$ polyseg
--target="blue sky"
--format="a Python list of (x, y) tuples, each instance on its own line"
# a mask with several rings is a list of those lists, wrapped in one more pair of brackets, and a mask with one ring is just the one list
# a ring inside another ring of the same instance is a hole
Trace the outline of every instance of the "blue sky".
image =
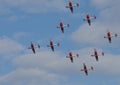
[[(68, 4), (68, 0), (9, 0), (0, 0), (0, 21), (1, 25), (0, 38), (0, 84), (3, 85), (62, 85), (116, 85), (120, 85), (120, 67), (119, 69), (120, 61), (119, 63), (120, 57), (120, 36), (119, 38), (120, 33), (119, 25), (120, 19), (120, 15), (119, 8), (120, 0), (111, 1), (113, 0), (93, 0), (89, 1), (79, 0), (73, 0), (73, 3), (79, 2), (80, 6), (74, 8), (74, 13), (72, 14), (69, 9), (64, 8)], [(91, 16), (96, 15), (97, 19), (93, 21), (91, 27), (85, 22), (83, 20), (87, 11)], [(51, 38), (55, 42), (60, 42), (60, 47), (56, 47), (54, 54), (49, 47), (48, 49), (46, 46)], [(95, 47), (99, 53), (103, 51), (106, 55), (104, 57), (100, 56), (99, 58), (99, 62), (96, 62), (95, 59), (90, 56), (93, 52)], [(85, 76), (84, 72), (80, 71), (84, 62), (86, 63), (88, 67), (93, 66), (95, 71), (89, 71), (89, 76)], [(118, 34), (118, 38), (113, 38), (111, 44), (103, 37), (107, 34), (107, 30), (111, 31), (112, 34), (116, 33)], [(68, 55), (69, 51), (73, 51), (73, 54), (80, 53), (80, 58), (74, 58), (75, 63), (71, 63), (69, 59), (65, 58), (66, 55)], [(38, 43), (41, 45), (41, 49), (36, 49), (37, 53), (33, 55), (32, 51), (27, 49), (30, 45), (31, 40), (36, 46)], [(60, 29), (56, 28), (59, 24), (60, 20), (67, 24), (67, 23), (71, 24), (69, 28), (65, 28), (65, 32), (63, 35)]]

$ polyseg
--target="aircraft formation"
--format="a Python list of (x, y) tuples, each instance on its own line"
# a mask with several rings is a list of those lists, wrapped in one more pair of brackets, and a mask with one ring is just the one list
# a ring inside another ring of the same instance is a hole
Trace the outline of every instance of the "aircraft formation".
[[(65, 7), (67, 8), (72, 12), (70, 13), (74, 13), (74, 7), (79, 7), (79, 3), (74, 3), (70, 0), (68, 1), (68, 5)], [(82, 20), (87, 22), (90, 27), (93, 19), (94, 21), (96, 18), (95, 14), (94, 16), (90, 16), (90, 14), (88, 13), (86, 13), (85, 18)], [(83, 71), (87, 77), (88, 75), (88, 71), (93, 71), (94, 70), (93, 66), (89, 67), (86, 67), (88, 66), (84, 63), (83, 62), (83, 66), (80, 71)], [(111, 34), (111, 33), (109, 30), (104, 37), (106, 39), (110, 42), (108, 43), (112, 43), (112, 38), (115, 38), (119, 35), (115, 33), (116, 34)], [(60, 29), (63, 34), (65, 30), (65, 28), (69, 28), (70, 26), (70, 24), (66, 23), (68, 24), (65, 24), (61, 21), (63, 20), (60, 20), (59, 25), (56, 27)], [(93, 54), (89, 56), (91, 56), (94, 57), (97, 62), (99, 61), (99, 57), (102, 56), (104, 56), (104, 52), (99, 53), (94, 47), (94, 49)], [(79, 54), (78, 53), (73, 55), (72, 51), (70, 51), (66, 57), (67, 58), (69, 58), (71, 63), (74, 63), (74, 58), (78, 58), (79, 56)], [(59, 47), (60, 45), (60, 43), (54, 43), (51, 39), (49, 43), (47, 46), (48, 47), (52, 50), (53, 53), (55, 50), (55, 46)], [(41, 46), (39, 44), (36, 46), (32, 43), (34, 42), (30, 42), (30, 47), (27, 49), (31, 49), (34, 54), (36, 53), (36, 48), (40, 49)]]

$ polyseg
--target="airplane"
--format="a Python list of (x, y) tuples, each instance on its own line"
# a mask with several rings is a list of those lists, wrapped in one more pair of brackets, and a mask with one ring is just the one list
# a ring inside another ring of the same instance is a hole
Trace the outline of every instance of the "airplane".
[(92, 18), (87, 12), (86, 14), (86, 18), (82, 20), (86, 21), (88, 21), (86, 22), (90, 25), (89, 26), (91, 25), (91, 21), (92, 19), (96, 19), (96, 18), (95, 14)]
[(68, 8), (71, 10), (72, 14), (73, 12), (73, 7), (79, 7), (79, 3), (77, 3), (73, 4), (72, 1), (69, 0), (69, 2), (68, 6), (65, 7)]
[(88, 76), (88, 72), (89, 70), (93, 70), (93, 69), (92, 65), (90, 69), (86, 68), (88, 67), (84, 64), (86, 63), (83, 63), (83, 69), (80, 70), (83, 71), (84, 71), (86, 75), (87, 76)]
[(103, 37), (106, 38), (107, 38), (110, 44), (112, 42), (112, 38), (115, 37), (119, 36), (117, 34), (111, 35), (110, 31), (108, 31), (107, 34), (108, 35)]
[(73, 56), (72, 52), (70, 51), (68, 56), (66, 56), (66, 58), (70, 58), (70, 59), (73, 64), (73, 57), (79, 57), (79, 54), (77, 54)]
[[(98, 60), (98, 56), (100, 56), (97, 51), (98, 50), (94, 49), (94, 54), (90, 56), (96, 57), (95, 58), (97, 62)], [(104, 52), (102, 52), (101, 55), (104, 56)]]
[(60, 21), (59, 26), (56, 28), (60, 28), (63, 34), (64, 32), (64, 28), (66, 27), (70, 27), (70, 25), (68, 24), (64, 25), (62, 21)]
[(54, 53), (54, 46), (60, 46), (60, 44), (58, 43), (56, 44), (55, 45), (51, 39), (49, 45), (47, 45), (48, 48), (49, 46)]
[(29, 48), (27, 49), (32, 49), (33, 53), (35, 54), (36, 53), (35, 48), (41, 48), (40, 47), (39, 43), (37, 47), (35, 47), (33, 43), (31, 41), (31, 44)]

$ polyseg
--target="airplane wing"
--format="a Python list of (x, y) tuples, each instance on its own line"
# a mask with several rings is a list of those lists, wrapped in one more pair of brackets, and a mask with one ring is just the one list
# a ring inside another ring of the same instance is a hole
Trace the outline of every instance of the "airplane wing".
[[(117, 34), (114, 35), (110, 37), (110, 38), (117, 37)], [(104, 38), (109, 38), (108, 36), (104, 36)]]
[(39, 43), (38, 45), (33, 48), (40, 48), (40, 47)]
[(79, 7), (79, 3), (75, 3), (77, 4), (73, 4), (73, 7)]
[(91, 16), (93, 17), (89, 17), (92, 19), (96, 19), (96, 16)]
[(50, 45), (47, 45), (47, 47), (50, 47)]
[(84, 69), (81, 69), (81, 71), (84, 71)]
[(62, 27), (66, 28), (64, 27), (71, 27), (69, 26), (71, 25), (67, 24)]
[[(70, 26), (71, 25), (67, 24), (63, 26), (63, 28), (70, 27)], [(57, 28), (62, 28), (59, 26), (57, 26)]]
[(104, 36), (104, 38), (108, 38), (108, 36)]
[(28, 47), (28, 49), (33, 49), (30, 47)]
[(79, 57), (79, 54), (77, 54), (72, 57)]
[(83, 21), (87, 21), (88, 20), (84, 18)]
[(66, 6), (66, 8), (77, 7), (79, 7), (79, 3), (75, 3), (77, 4), (73, 4), (73, 6)]
[(91, 55), (93, 57), (96, 55)]
[(93, 66), (92, 66), (87, 70), (94, 70)]
[(70, 56), (66, 56), (66, 58), (70, 58)]
[(54, 44), (54, 46), (60, 46), (60, 43), (56, 43), (58, 44)]
[(62, 28), (59, 26), (57, 26), (57, 28)]
[(117, 34), (113, 34), (115, 35), (111, 36), (111, 38), (119, 36)]
[(66, 8), (70, 8), (70, 6), (66, 6)]
[[(40, 47), (39, 43), (38, 46), (34, 47), (35, 48), (40, 48)], [(28, 49), (33, 49), (30, 47), (28, 47)]]

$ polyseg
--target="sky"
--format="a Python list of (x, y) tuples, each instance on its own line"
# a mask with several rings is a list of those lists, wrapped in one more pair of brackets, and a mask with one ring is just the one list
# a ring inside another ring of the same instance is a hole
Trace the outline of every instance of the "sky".
[[(66, 5), (68, 5), (68, 0), (0, 0), (0, 25), (1, 29), (0, 34), (0, 85), (120, 85), (120, 53), (120, 28), (119, 30), (120, 24), (120, 10), (119, 12), (120, 4), (120, 0), (105, 0), (72, 0), (73, 3), (79, 3), (79, 7), (74, 7), (74, 13), (71, 13), (69, 9), (65, 8)], [(96, 15), (97, 19), (92, 21), (91, 27), (87, 22), (83, 20), (87, 12), (92, 16)], [(113, 36), (116, 32), (118, 34), (118, 38), (112, 38), (112, 43), (110, 44), (104, 37), (109, 30)], [(60, 20), (66, 24), (70, 24), (70, 28), (65, 28), (65, 33), (63, 34), (60, 29), (56, 28), (59, 24)], [(94, 70), (89, 72), (88, 77), (83, 72), (79, 71), (83, 68), (83, 63), (85, 63), (89, 69), (89, 67), (94, 66)], [(60, 46), (55, 48), (55, 52), (51, 52), (53, 51), (45, 45), (48, 45), (50, 40), (53, 40), (54, 43), (59, 42)], [(99, 53), (103, 52), (106, 54), (103, 56), (99, 56), (99, 60), (97, 63), (94, 57), (91, 57), (94, 51), (95, 47)], [(36, 54), (33, 54), (32, 50), (29, 50), (31, 40), (35, 45), (40, 44), (41, 48), (36, 50)], [(66, 58), (66, 57), (71, 50), (74, 56), (77, 52), (79, 54), (79, 58), (74, 57), (74, 63), (70, 63), (70, 59)]]

